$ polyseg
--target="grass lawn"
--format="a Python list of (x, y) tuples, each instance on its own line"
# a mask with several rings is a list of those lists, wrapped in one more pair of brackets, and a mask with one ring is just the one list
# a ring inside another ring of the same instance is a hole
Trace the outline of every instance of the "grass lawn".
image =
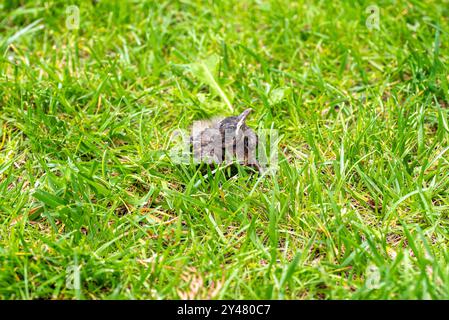
[[(80, 1), (72, 8), (64, 1), (8, 0), (0, 5), (0, 298), (5, 299), (399, 299), (449, 299), (449, 75), (449, 1), (441, 1), (155, 1)], [(169, 156), (171, 134), (178, 129), (187, 129), (194, 121), (211, 117), (236, 115), (251, 107), (248, 125), (255, 129), (277, 129), (279, 134), (277, 174), (261, 177), (241, 168), (231, 179), (221, 172), (203, 177), (196, 166), (175, 164)]]

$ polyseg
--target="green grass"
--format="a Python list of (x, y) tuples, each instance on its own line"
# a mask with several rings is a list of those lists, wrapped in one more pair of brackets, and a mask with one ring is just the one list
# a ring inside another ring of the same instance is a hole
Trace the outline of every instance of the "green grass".
[[(254, 299), (449, 299), (449, 120), (449, 22), (449, 1), (258, 1), (101, 1), (96, 4), (80, 0), (80, 28), (74, 31), (66, 27), (66, 1), (13, 1), (0, 3), (0, 299), (175, 299), (179, 298)], [(195, 120), (238, 113), (249, 107), (255, 109), (248, 119), (250, 127), (279, 129), (279, 170), (275, 176), (262, 178), (243, 171), (228, 180), (221, 173), (201, 179), (194, 166), (174, 164), (167, 155), (173, 130), (188, 128)], [(379, 31), (366, 28), (367, 7), (374, 3), (380, 7)], [(72, 280), (82, 286), (79, 291), (70, 286)]]

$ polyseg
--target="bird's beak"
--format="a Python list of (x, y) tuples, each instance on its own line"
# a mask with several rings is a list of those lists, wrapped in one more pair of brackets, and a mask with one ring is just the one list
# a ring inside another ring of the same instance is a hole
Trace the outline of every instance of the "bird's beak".
[(250, 107), (249, 109), (247, 109), (241, 113), (238, 117), (239, 118), (239, 122), (241, 121), (245, 121), (248, 115), (252, 110)]
[(248, 115), (252, 110), (251, 108), (247, 109), (246, 109), (243, 113), (238, 116), (238, 121), (236, 130), (236, 134), (238, 134), (241, 127), (245, 122), (246, 119)]

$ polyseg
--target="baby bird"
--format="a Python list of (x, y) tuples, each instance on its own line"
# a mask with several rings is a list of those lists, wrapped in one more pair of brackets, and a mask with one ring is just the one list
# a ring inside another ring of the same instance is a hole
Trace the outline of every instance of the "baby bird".
[(208, 121), (199, 121), (195, 122), (192, 128), (192, 136), (189, 138), (195, 161), (211, 164), (219, 164), (224, 163), (229, 164), (235, 161), (243, 165), (254, 168), (261, 172), (261, 168), (256, 158), (256, 154), (258, 143), (258, 138), (256, 134), (245, 122), (248, 115), (253, 109), (247, 109), (239, 115), (225, 118), (215, 118)]

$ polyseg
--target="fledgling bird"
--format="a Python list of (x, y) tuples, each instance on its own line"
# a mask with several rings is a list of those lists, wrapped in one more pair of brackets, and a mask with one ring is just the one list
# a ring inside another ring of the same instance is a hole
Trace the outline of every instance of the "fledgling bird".
[(224, 163), (229, 164), (234, 161), (242, 165), (254, 168), (261, 172), (263, 171), (256, 158), (256, 154), (258, 143), (258, 138), (256, 134), (245, 122), (248, 115), (253, 109), (247, 109), (239, 115), (225, 118), (216, 118), (209, 120), (195, 122), (192, 128), (192, 134), (190, 138), (191, 150), (192, 148), (195, 161), (211, 164), (219, 164)]

